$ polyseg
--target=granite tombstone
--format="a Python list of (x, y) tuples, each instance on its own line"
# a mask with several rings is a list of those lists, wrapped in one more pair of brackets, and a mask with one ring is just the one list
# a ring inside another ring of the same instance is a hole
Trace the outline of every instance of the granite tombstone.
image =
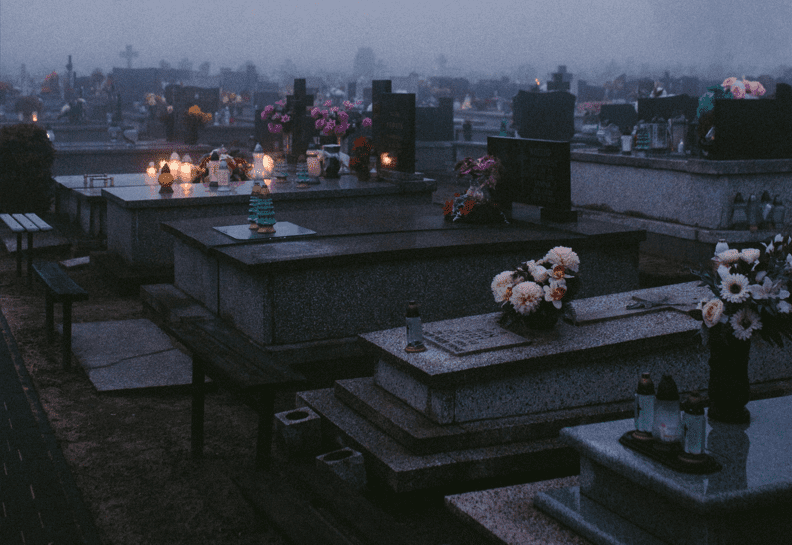
[(497, 189), (497, 199), (506, 214), (510, 214), (512, 203), (517, 203), (540, 206), (542, 220), (568, 222), (577, 220), (577, 213), (571, 209), (570, 142), (500, 137), (488, 137), (487, 152), (502, 161), (502, 176)]
[(415, 94), (382, 93), (378, 95), (373, 112), (372, 121), (375, 128), (374, 143), (377, 160), (377, 169), (381, 176), (386, 177), (402, 174), (411, 175), (415, 173)]
[(514, 124), (520, 137), (525, 138), (553, 140), (571, 140), (574, 135), (574, 118), (575, 96), (565, 91), (559, 91), (548, 93), (536, 93), (520, 90), (513, 100), (513, 114)]

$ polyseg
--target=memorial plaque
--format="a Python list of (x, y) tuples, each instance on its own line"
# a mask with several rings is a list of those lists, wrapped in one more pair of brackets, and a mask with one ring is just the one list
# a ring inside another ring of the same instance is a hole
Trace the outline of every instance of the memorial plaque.
[(500, 159), (502, 166), (502, 176), (497, 188), (497, 198), (503, 209), (509, 211), (513, 202), (541, 206), (542, 219), (561, 222), (576, 221), (576, 212), (571, 210), (570, 142), (537, 140), (502, 137), (488, 137), (487, 153)]
[(309, 229), (298, 226), (289, 222), (275, 222), (275, 233), (258, 233), (257, 231), (250, 229), (248, 224), (240, 225), (213, 227), (214, 229), (236, 240), (245, 241), (281, 241), (285, 239), (294, 239), (314, 235), (317, 233)]
[(530, 345), (532, 340), (508, 331), (494, 322), (488, 323), (478, 323), (473, 327), (455, 327), (447, 325), (443, 328), (443, 322), (424, 324), (424, 338), (444, 350), (456, 356), (461, 356), (522, 346)]
[(383, 93), (378, 95), (372, 114), (372, 119), (375, 132), (374, 144), (377, 156), (377, 170), (382, 173), (393, 172), (408, 174), (413, 174), (415, 170), (415, 94)]

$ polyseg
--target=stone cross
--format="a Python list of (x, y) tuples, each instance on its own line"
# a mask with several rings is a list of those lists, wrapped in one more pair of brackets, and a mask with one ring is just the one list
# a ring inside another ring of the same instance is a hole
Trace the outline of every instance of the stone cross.
[(294, 88), (293, 95), (287, 95), (287, 100), (286, 109), (292, 117), (293, 121), (292, 144), (292, 152), (289, 158), (287, 158), (289, 163), (294, 164), (299, 156), (305, 154), (309, 145), (310, 133), (308, 122), (309, 117), (306, 114), (306, 109), (309, 105), (313, 105), (314, 95), (307, 95), (306, 80), (301, 78), (294, 79)]
[(140, 54), (136, 51), (133, 51), (132, 45), (127, 45), (125, 50), (120, 53), (121, 57), (127, 59), (127, 68), (132, 68), (132, 59)]

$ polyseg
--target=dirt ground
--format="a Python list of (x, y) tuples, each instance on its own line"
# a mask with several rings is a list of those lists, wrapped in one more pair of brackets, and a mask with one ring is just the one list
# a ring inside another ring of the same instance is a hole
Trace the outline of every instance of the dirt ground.
[[(244, 500), (236, 483), (241, 476), (254, 474), (253, 461), (257, 419), (253, 411), (220, 390), (207, 396), (205, 459), (196, 462), (189, 457), (190, 398), (186, 390), (154, 390), (116, 394), (99, 394), (78, 365), (64, 371), (61, 366), (59, 336), (52, 344), (45, 341), (44, 314), (44, 294), (41, 287), (16, 278), (14, 259), (3, 249), (0, 254), (0, 304), (81, 494), (94, 518), (104, 543), (113, 545), (162, 544), (286, 544), (281, 535)], [(76, 282), (90, 292), (89, 301), (74, 305), (73, 322), (116, 320), (146, 316), (138, 297), (119, 297), (101, 274), (89, 268), (70, 273)], [(48, 252), (47, 259), (71, 258), (70, 251)], [(60, 323), (60, 307), (56, 305), (56, 323)], [(289, 400), (278, 400), (284, 411)]]

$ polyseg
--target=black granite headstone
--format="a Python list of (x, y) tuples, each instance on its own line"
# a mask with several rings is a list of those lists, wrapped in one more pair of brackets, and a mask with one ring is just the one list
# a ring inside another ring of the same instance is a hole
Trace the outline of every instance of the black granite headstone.
[(439, 105), (436, 107), (417, 107), (415, 124), (416, 128), (416, 141), (450, 141), (454, 139), (453, 106), (453, 99), (449, 97), (442, 97), (438, 99)]
[(540, 216), (543, 220), (559, 222), (577, 221), (577, 212), (571, 209), (571, 190), (570, 145), (569, 141), (554, 141), (518, 138), (498, 137), (487, 137), (487, 153), (500, 159), (502, 167), (501, 178), (496, 189), (496, 197), (505, 212), (510, 213), (512, 203), (520, 203), (542, 207)]
[(415, 173), (415, 119), (416, 111), (414, 94), (390, 93), (380, 93), (377, 97), (373, 111), (374, 145), (377, 158), (377, 166), (378, 172), (388, 173), (388, 171), (409, 174)]
[(546, 93), (537, 93), (520, 90), (513, 100), (513, 114), (514, 124), (519, 135), (523, 138), (553, 140), (571, 140), (574, 135), (574, 118), (575, 96), (569, 93), (561, 91)]
[(708, 156), (713, 159), (724, 160), (753, 159), (787, 159), (792, 157), (792, 105), (783, 100), (773, 99), (750, 100), (716, 99), (713, 112), (715, 132), (714, 146)]
[(668, 97), (650, 98), (638, 98), (638, 119), (649, 122), (657, 118), (665, 120), (678, 118), (680, 115), (684, 115), (686, 120), (692, 122), (696, 117), (696, 113), (698, 106), (698, 99), (683, 94)]
[(599, 120), (602, 125), (613, 124), (617, 125), (623, 135), (629, 135), (632, 131), (639, 119), (638, 114), (634, 106), (630, 104), (603, 104), (600, 109)]
[(307, 94), (306, 85), (306, 80), (301, 78), (294, 79), (294, 94), (287, 96), (286, 110), (292, 117), (293, 122), (292, 137), (292, 144), (291, 153), (287, 159), (290, 164), (296, 164), (298, 157), (306, 154), (313, 132), (312, 120), (307, 107), (313, 106), (314, 96)]

